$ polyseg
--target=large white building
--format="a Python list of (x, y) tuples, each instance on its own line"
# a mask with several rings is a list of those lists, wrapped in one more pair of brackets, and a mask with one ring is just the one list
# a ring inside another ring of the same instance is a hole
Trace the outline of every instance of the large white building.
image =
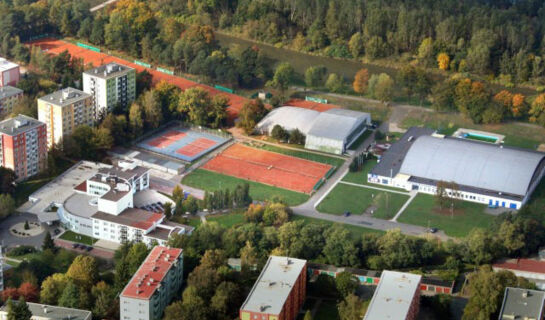
[(143, 242), (150, 245), (154, 242), (164, 245), (172, 234), (190, 234), (194, 228), (167, 221), (162, 213), (152, 212), (134, 207), (134, 199), (142, 192), (147, 192), (149, 187), (149, 169), (135, 165), (129, 162), (120, 162), (117, 166), (88, 162), (81, 162), (30, 196), (30, 202), (34, 204), (27, 211), (36, 214), (41, 222), (50, 223), (58, 220), (68, 229), (83, 235), (116, 243), (124, 243), (130, 241)]
[(371, 119), (370, 114), (361, 112), (338, 108), (331, 109), (323, 112), (297, 107), (286, 106), (274, 109), (263, 119), (259, 123), (256, 127), (256, 131), (262, 134), (270, 134), (275, 126), (278, 125), (288, 131), (297, 129), (303, 133), (306, 137), (305, 148), (320, 151), (337, 154), (343, 154), (365, 131), (371, 123)]
[(182, 249), (155, 246), (129, 282), (125, 287), (120, 295), (120, 320), (160, 320), (164, 310), (179, 291), (181, 287), (183, 279), (183, 256)]
[(518, 209), (529, 200), (530, 196), (537, 186), (545, 173), (545, 154), (531, 150), (509, 147), (501, 145), (436, 134), (433, 129), (421, 128), (411, 128), (383, 154), (379, 163), (368, 173), (368, 182), (391, 186), (429, 194), (436, 194), (439, 181), (456, 184), (458, 190), (446, 190), (448, 196), (455, 197), (462, 200), (486, 204), (490, 206)]
[[(86, 310), (62, 307), (35, 303), (27, 302), (28, 308), (32, 315), (30, 319), (33, 320), (92, 320), (92, 312)], [(5, 306), (0, 307), (0, 320), (8, 320), (8, 310), (7, 305), (3, 305)], [(14, 300), (14, 304), (18, 303)]]
[(124, 108), (128, 106), (136, 97), (136, 70), (132, 68), (116, 63), (111, 63), (83, 72), (83, 91), (89, 94), (93, 97), (93, 102), (95, 109), (95, 119), (103, 118), (106, 114), (110, 112), (118, 105)]

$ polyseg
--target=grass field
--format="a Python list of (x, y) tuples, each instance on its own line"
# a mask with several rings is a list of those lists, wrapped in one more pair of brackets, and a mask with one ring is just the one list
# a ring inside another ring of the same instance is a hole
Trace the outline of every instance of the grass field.
[(269, 151), (283, 154), (312, 161), (331, 165), (336, 167), (340, 167), (346, 160), (342, 159), (314, 153), (303, 151), (292, 150), (266, 144), (263, 145), (258, 147), (258, 148)]
[(87, 245), (92, 245), (98, 240), (88, 236), (80, 234), (78, 234), (72, 231), (68, 230), (61, 235), (60, 238), (61, 239), (73, 242), (75, 242)]
[(182, 183), (187, 185), (193, 187), (211, 192), (228, 188), (234, 190), (237, 186), (248, 182), (250, 186), (250, 195), (255, 200), (262, 201), (270, 199), (273, 197), (278, 197), (284, 200), (287, 204), (291, 206), (300, 204), (308, 200), (309, 196), (305, 194), (282, 189), (258, 183), (224, 175), (202, 169), (198, 169), (182, 179)]
[(453, 218), (450, 214), (440, 213), (436, 212), (436, 203), (433, 195), (419, 194), (413, 200), (403, 213), (398, 219), (399, 222), (427, 227), (429, 222), (429, 226), (437, 228), (444, 231), (447, 235), (455, 237), (464, 237), (474, 228), (481, 228), (485, 229), (489, 227), (495, 217), (484, 212), (487, 206), (465, 201), (459, 201), (458, 206), (458, 212), (455, 211)]
[(376, 207), (372, 217), (384, 219), (391, 219), (409, 198), (408, 196), (390, 192), (376, 190), (344, 184), (338, 184), (324, 199), (317, 208), (319, 212), (341, 215), (346, 211), (356, 214), (362, 214), (368, 208), (372, 206)]
[(377, 160), (375, 159), (369, 159), (364, 163), (362, 168), (360, 171), (354, 172), (349, 172), (344, 176), (342, 180), (345, 181), (353, 183), (362, 184), (368, 184), (367, 181), (367, 175), (370, 170), (377, 164)]
[(226, 228), (229, 228), (239, 224), (244, 223), (244, 217), (243, 213), (238, 212), (240, 213), (230, 213), (211, 216), (206, 217), (207, 221), (211, 222), (214, 221), (218, 223), (220, 225)]
[[(363, 234), (369, 233), (384, 234), (384, 231), (378, 230), (347, 224), (342, 224), (342, 227), (348, 230), (356, 240), (362, 237), (360, 236)], [(297, 221), (299, 220), (304, 221), (305, 224), (310, 223), (317, 223), (330, 225), (333, 224), (332, 222), (316, 218), (301, 216), (296, 215), (291, 218), (292, 221)]]

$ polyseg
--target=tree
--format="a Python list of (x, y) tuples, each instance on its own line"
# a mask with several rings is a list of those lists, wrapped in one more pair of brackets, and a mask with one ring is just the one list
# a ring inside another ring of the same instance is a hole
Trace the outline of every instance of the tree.
[(66, 276), (76, 284), (85, 288), (89, 288), (95, 283), (98, 276), (98, 268), (97, 263), (94, 257), (90, 256), (78, 255), (74, 260), (67, 271)]
[(355, 32), (351, 37), (349, 41), (348, 46), (353, 58), (357, 59), (364, 51), (364, 42), (363, 35), (359, 32)]
[(384, 103), (390, 101), (393, 97), (394, 82), (392, 78), (388, 75), (384, 73), (381, 73), (378, 78), (377, 82), (374, 88), (374, 96), (379, 100)]
[(306, 137), (305, 136), (300, 130), (296, 128), (289, 133), (289, 143), (303, 145), (305, 144)]
[(163, 205), (164, 210), (164, 214), (167, 220), (169, 220), (171, 218), (172, 214), (172, 203), (170, 202), (165, 202)]
[(294, 71), (292, 67), (289, 63), (285, 62), (278, 65), (275, 71), (272, 79), (267, 84), (267, 85), (275, 88), (281, 91), (281, 93), (283, 96), (286, 90), (287, 90), (289, 85), (293, 80), (294, 75)]
[(438, 68), (442, 70), (447, 70), (449, 67), (450, 63), (450, 59), (449, 55), (443, 52), (437, 56)]
[(149, 129), (154, 129), (158, 127), (162, 123), (163, 119), (162, 109), (161, 106), (156, 98), (155, 92), (153, 90), (149, 90), (144, 93), (142, 98), (144, 118), (145, 126)]
[(272, 137), (277, 140), (283, 142), (288, 140), (289, 138), (289, 133), (279, 125), (278, 124), (274, 126), (271, 132), (271, 137)]
[(436, 201), (439, 206), (440, 210), (442, 210), (445, 205), (448, 196), (447, 189), (447, 183), (444, 181), (438, 181), (436, 185), (436, 191), (435, 195)]
[(279, 226), (287, 222), (288, 222), (291, 211), (285, 204), (281, 203), (268, 203), (265, 208), (263, 215), (263, 221), (265, 225), (270, 225)]
[(421, 59), (425, 65), (429, 64), (430, 60), (434, 59), (433, 58), (433, 43), (432, 38), (428, 37), (428, 38), (423, 39), (418, 49), (418, 55), (419, 59)]
[(340, 266), (358, 266), (358, 249), (353, 241), (349, 231), (342, 227), (334, 226), (327, 231), (325, 245), (323, 249), (323, 253), (329, 264)]
[(15, 210), (15, 202), (11, 195), (9, 194), (0, 194), (0, 219), (2, 219), (6, 217), (10, 214)]
[(34, 284), (27, 282), (23, 282), (18, 289), (19, 296), (20, 298), (22, 297), (25, 301), (30, 302), (38, 302), (39, 293), (40, 295), (39, 288), (35, 285)]
[(91, 293), (94, 300), (94, 306), (92, 310), (93, 314), (102, 319), (111, 317), (115, 312), (116, 306), (111, 303), (115, 298), (116, 292), (107, 284), (103, 280), (92, 287)]
[(539, 124), (543, 126), (545, 126), (545, 93), (537, 96), (533, 102), (532, 101), (531, 107), (528, 113), (530, 117), (529, 118), (530, 122), (534, 122)]
[(312, 66), (306, 69), (305, 74), (305, 84), (309, 87), (318, 87), (322, 86), (324, 82), (324, 78), (327, 72), (327, 68), (324, 66), (319, 65), (321, 66)]
[(141, 136), (143, 132), (144, 125), (143, 120), (143, 114), (141, 106), (137, 103), (135, 102), (130, 106), (129, 113), (129, 125), (132, 138), (136, 138)]
[(172, 193), (172, 197), (173, 199), (176, 203), (184, 199), (184, 192), (180, 185), (177, 184), (173, 189)]
[(354, 294), (351, 294), (347, 296), (346, 295), (345, 299), (338, 304), (338, 308), (339, 316), (341, 320), (358, 320), (362, 319), (365, 313), (366, 309), (362, 301)]
[(231, 315), (235, 311), (239, 304), (240, 300), (240, 294), (238, 286), (234, 283), (225, 281), (219, 284), (215, 291), (214, 295), (210, 301), (210, 305), (213, 310), (218, 314), (222, 314), (226, 316)]
[(483, 114), (490, 102), (490, 95), (482, 82), (474, 81), (474, 82), (469, 79), (462, 79), (457, 83), (455, 90), (455, 103), (461, 113), (469, 117), (475, 123), (481, 123), (483, 119)]
[(258, 262), (258, 254), (256, 248), (252, 245), (250, 241), (246, 241), (246, 245), (240, 250), (241, 263), (241, 267), (245, 269), (250, 269), (256, 266)]
[(188, 89), (179, 95), (178, 105), (177, 109), (178, 113), (188, 118), (189, 121), (196, 125), (203, 126), (219, 127), (226, 117), (226, 109), (228, 100), (222, 96), (217, 96), (212, 99), (207, 91), (199, 87), (197, 87)]
[(337, 290), (342, 296), (342, 297), (346, 297), (352, 294), (354, 294), (358, 286), (358, 283), (354, 276), (349, 272), (342, 272), (336, 275), (335, 281)]
[(27, 303), (26, 302), (23, 297), (20, 297), (17, 303), (15, 305), (10, 298), (8, 301), (7, 304), (7, 320), (31, 320), (32, 314)]
[(499, 249), (495, 240), (490, 233), (482, 229), (473, 229), (463, 240), (461, 244), (461, 251), (464, 261), (479, 265), (489, 263), (499, 254)]
[(50, 232), (46, 232), (46, 234), (43, 241), (42, 248), (43, 251), (47, 250), (51, 250), (53, 251), (56, 249), (55, 244), (51, 236)]
[(369, 78), (368, 70), (364, 68), (358, 71), (355, 76), (353, 84), (353, 88), (355, 92), (362, 94), (366, 92), (368, 86)]
[(80, 291), (75, 283), (69, 280), (67, 284), (64, 288), (60, 297), (59, 296), (58, 305), (62, 307), (73, 308), (79, 308), (80, 302)]
[(512, 115), (516, 118), (524, 116), (527, 112), (527, 105), (525, 100), (525, 96), (519, 93), (513, 95), (512, 100), (511, 107), (511, 111)]
[(330, 73), (326, 81), (325, 85), (328, 90), (332, 92), (338, 93), (342, 91), (344, 87), (344, 82), (343, 78), (335, 73)]
[(0, 167), (0, 193), (5, 194), (3, 193), (7, 193), (12, 194), (15, 190), (15, 182), (17, 177), (16, 176), (15, 172), (11, 169), (4, 167)]
[(242, 108), (239, 113), (239, 122), (237, 123), (237, 127), (242, 128), (246, 134), (251, 134), (258, 123), (265, 115), (267, 111), (263, 103), (260, 99), (256, 99), (246, 103)]
[(307, 310), (303, 319), (304, 320), (313, 320), (310, 310)]
[(58, 300), (60, 297), (64, 289), (69, 281), (65, 274), (60, 273), (56, 273), (46, 278), (42, 283), (40, 295), (40, 302), (44, 304), (56, 305)]
[(193, 214), (197, 213), (198, 209), (198, 204), (196, 199), (192, 196), (188, 196), (188, 197), (184, 202), (184, 207), (186, 211), (192, 214)]

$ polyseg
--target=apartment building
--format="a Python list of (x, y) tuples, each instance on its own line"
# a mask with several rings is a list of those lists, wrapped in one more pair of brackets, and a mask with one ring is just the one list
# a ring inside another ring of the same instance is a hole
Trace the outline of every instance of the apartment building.
[(7, 115), (11, 113), (15, 104), (23, 97), (23, 90), (15, 87), (9, 86), (0, 86), (0, 115)]
[(295, 320), (306, 297), (306, 260), (297, 259), (286, 257), (270, 256), (260, 275), (239, 312), (241, 320)]
[(118, 105), (125, 108), (136, 98), (136, 70), (132, 68), (116, 63), (111, 63), (83, 72), (83, 91), (91, 95), (93, 100), (95, 119), (102, 119), (107, 113), (112, 112), (114, 108)]
[(47, 142), (49, 149), (54, 145), (59, 145), (65, 137), (71, 135), (76, 127), (82, 125), (87, 125), (92, 126), (95, 120), (93, 102), (91, 95), (80, 90), (69, 87), (42, 97), (37, 100), (38, 108), (38, 120), (47, 124)]
[(20, 79), (20, 69), (18, 64), (9, 61), (4, 58), (0, 57), (0, 87), (7, 86), (16, 86)]
[(182, 249), (173, 248), (169, 248), (162, 246), (155, 246), (120, 295), (120, 320), (160, 320), (164, 310), (181, 288), (183, 277), (183, 258)]
[(47, 165), (47, 136), (45, 123), (24, 115), (17, 116), (0, 122), (0, 165), (15, 171), (18, 181), (24, 180), (45, 170)]

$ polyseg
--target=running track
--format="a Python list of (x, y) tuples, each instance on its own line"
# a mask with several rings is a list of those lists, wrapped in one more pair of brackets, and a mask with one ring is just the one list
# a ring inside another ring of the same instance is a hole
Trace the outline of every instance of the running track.
[(103, 53), (96, 52), (82, 48), (76, 45), (62, 40), (50, 38), (45, 38), (28, 43), (33, 46), (39, 46), (41, 49), (53, 54), (59, 54), (64, 51), (68, 51), (72, 57), (82, 58), (85, 64), (91, 64), (94, 66), (98, 66), (109, 63), (114, 62), (134, 68), (139, 72), (146, 70), (152, 75), (154, 84), (163, 81), (173, 84), (184, 90), (195, 87), (200, 87), (206, 90), (213, 96), (220, 94), (226, 96), (229, 100), (229, 106), (227, 110), (229, 120), (232, 121), (237, 118), (240, 110), (249, 99), (233, 94), (221, 91), (209, 86), (201, 84), (179, 77), (166, 74), (153, 69), (140, 66), (126, 60)]

